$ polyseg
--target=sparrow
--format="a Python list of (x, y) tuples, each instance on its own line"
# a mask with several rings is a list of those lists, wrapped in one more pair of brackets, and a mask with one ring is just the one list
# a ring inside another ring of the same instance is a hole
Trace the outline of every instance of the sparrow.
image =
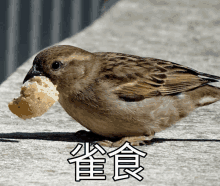
[[(164, 60), (147, 57), (141, 57), (122, 53), (104, 52), (98, 52), (92, 53), (76, 47), (67, 45), (57, 45), (45, 49), (35, 56), (32, 67), (24, 79), (24, 83), (34, 76), (47, 76), (57, 88), (59, 95), (59, 102), (62, 107), (72, 118), (94, 133), (108, 138), (109, 140), (100, 141), (101, 145), (112, 147), (116, 147), (120, 146), (126, 141), (138, 146), (150, 141), (156, 132), (159, 132), (173, 125), (197, 108), (203, 106), (216, 102), (220, 99), (220, 88), (211, 85), (208, 83), (217, 82), (220, 77), (213, 75), (197, 71), (191, 68), (172, 62)], [(119, 140), (110, 140), (115, 138)]]

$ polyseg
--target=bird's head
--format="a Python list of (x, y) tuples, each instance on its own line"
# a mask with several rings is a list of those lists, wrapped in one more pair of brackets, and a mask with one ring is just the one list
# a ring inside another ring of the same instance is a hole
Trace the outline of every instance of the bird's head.
[(92, 63), (95, 59), (94, 60), (95, 56), (91, 53), (76, 47), (67, 45), (58, 45), (46, 49), (40, 52), (34, 59), (32, 68), (29, 71), (24, 79), (23, 84), (30, 79), (35, 76), (46, 76), (51, 80), (54, 85), (57, 85), (58, 90), (74, 84), (74, 82), (87, 76), (89, 72), (88, 72), (92, 67)]

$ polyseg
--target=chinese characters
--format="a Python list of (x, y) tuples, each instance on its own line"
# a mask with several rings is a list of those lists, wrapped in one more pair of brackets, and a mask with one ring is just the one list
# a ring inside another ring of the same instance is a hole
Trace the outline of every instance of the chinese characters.
[[(138, 174), (145, 169), (140, 165), (140, 157), (146, 158), (147, 153), (141, 151), (131, 146), (129, 142), (125, 142), (122, 146), (108, 153), (109, 158), (114, 157), (114, 173), (113, 180), (116, 181), (124, 179), (128, 179), (131, 176), (139, 181), (143, 181), (143, 177)], [(88, 142), (84, 144), (84, 154), (67, 160), (71, 164), (76, 162), (75, 169), (75, 181), (88, 180), (106, 180), (106, 176), (104, 174), (104, 163), (106, 163), (106, 158), (94, 158), (93, 156), (98, 152), (103, 155), (107, 152), (98, 144), (93, 145), (94, 149), (90, 150), (90, 146)], [(78, 143), (77, 146), (69, 153), (74, 157), (81, 149), (83, 145)], [(124, 172), (124, 174), (120, 174), (120, 170)]]

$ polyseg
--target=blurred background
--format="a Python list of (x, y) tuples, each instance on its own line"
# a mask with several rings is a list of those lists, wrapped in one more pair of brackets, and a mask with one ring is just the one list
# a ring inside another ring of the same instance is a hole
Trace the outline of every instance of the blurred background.
[(40, 50), (75, 34), (91, 24), (94, 21), (106, 12), (109, 8), (115, 4), (118, 0), (0, 0), (0, 62), (1, 66), (0, 71), (0, 84), (8, 77), (27, 59)]

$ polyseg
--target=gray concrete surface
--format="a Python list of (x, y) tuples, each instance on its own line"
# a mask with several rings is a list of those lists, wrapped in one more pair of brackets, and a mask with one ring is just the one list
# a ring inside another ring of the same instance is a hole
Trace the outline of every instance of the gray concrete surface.
[[(9, 111), (7, 105), (14, 97), (18, 96), (23, 79), (31, 65), (33, 57), (23, 65), (0, 86), (0, 181), (0, 185), (102, 185), (119, 185), (124, 184), (129, 185), (179, 185), (220, 185), (220, 117), (219, 113), (220, 102), (198, 109), (189, 116), (174, 126), (156, 135), (155, 143), (137, 148), (148, 153), (147, 158), (142, 158), (140, 162), (144, 169), (140, 174), (144, 177), (142, 183), (132, 177), (125, 180), (115, 182), (111, 179), (114, 174), (113, 163), (113, 158), (108, 158), (107, 155), (102, 156), (98, 154), (94, 157), (106, 157), (105, 169), (106, 181), (87, 181), (75, 182), (75, 164), (68, 164), (67, 159), (72, 157), (69, 153), (79, 142), (89, 140), (89, 135), (84, 137), (76, 134), (77, 131), (85, 129), (79, 124), (71, 119), (57, 102), (47, 113), (40, 117), (24, 121), (18, 118)], [(122, 0), (92, 25), (78, 34), (61, 42), (63, 44), (70, 44), (93, 52), (104, 51), (121, 52), (164, 59), (192, 67), (200, 71), (219, 75), (220, 64), (219, 60), (220, 50), (220, 1), (198, 0)], [(115, 148), (105, 148), (108, 153)]]

